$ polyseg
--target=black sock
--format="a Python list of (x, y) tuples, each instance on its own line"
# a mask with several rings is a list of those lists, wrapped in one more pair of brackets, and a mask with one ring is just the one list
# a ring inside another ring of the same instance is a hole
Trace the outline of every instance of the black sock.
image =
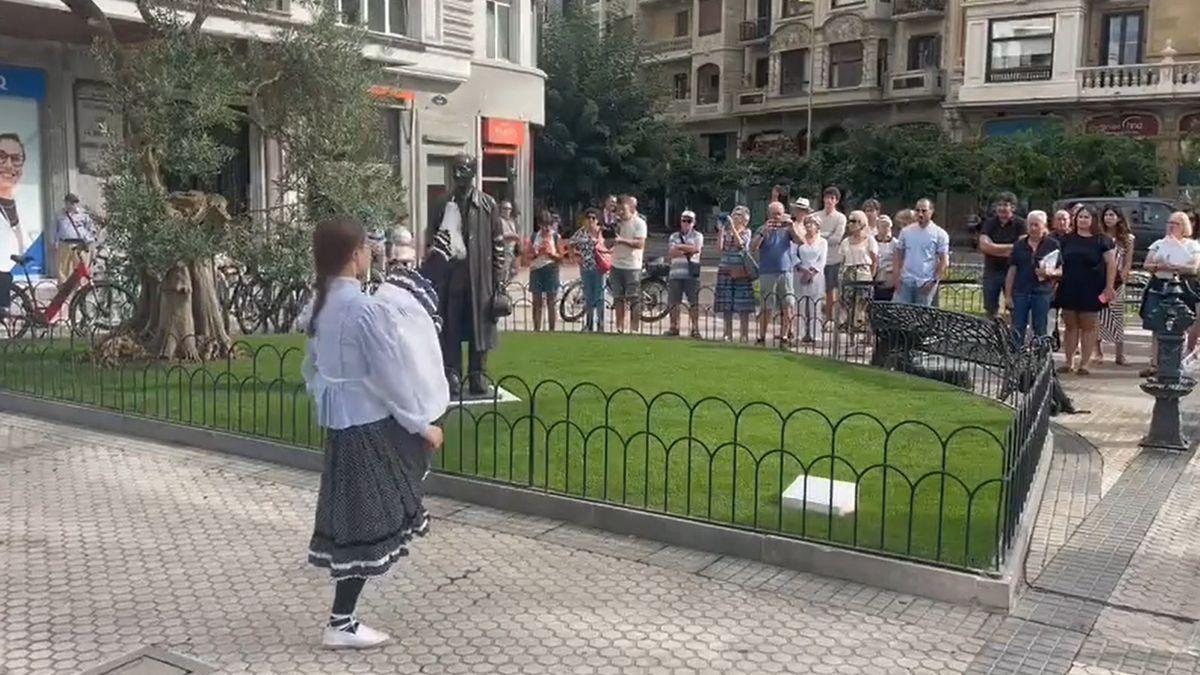
[(340, 580), (336, 583), (335, 597), (331, 611), (329, 626), (355, 632), (358, 623), (353, 618), (358, 599), (367, 579), (354, 577)]

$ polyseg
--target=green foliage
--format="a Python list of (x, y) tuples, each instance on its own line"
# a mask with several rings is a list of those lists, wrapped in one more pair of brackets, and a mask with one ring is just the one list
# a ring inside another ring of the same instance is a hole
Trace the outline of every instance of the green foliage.
[(1164, 182), (1164, 175), (1152, 143), (1136, 139), (1092, 133), (1080, 134), (1067, 133), (1060, 128), (1005, 137), (988, 138), (974, 145), (978, 149), (977, 196), (984, 200), (1002, 190), (1009, 190), (1036, 205), (1049, 205), (1053, 200), (1066, 196), (1112, 196), (1143, 188), (1156, 188)]
[(665, 152), (677, 136), (675, 126), (660, 116), (665, 91), (645, 61), (641, 47), (630, 29), (615, 27), (599, 36), (594, 20), (584, 16), (553, 17), (541, 33), (539, 62), (546, 70), (546, 126), (535, 133), (535, 156), (538, 162), (535, 189), (540, 198), (564, 206), (593, 200), (607, 194), (636, 189), (639, 193), (655, 187), (661, 177)]
[[(369, 92), (371, 86), (387, 81), (380, 69), (362, 56), (364, 31), (340, 25), (323, 3), (309, 3), (313, 22), (282, 27), (271, 40), (239, 44), (195, 29), (179, 20), (164, 0), (155, 0), (149, 37), (137, 43), (99, 41), (97, 47), (124, 123), (124, 134), (113, 133), (105, 191), (108, 230), (117, 248), (127, 254), (129, 267), (159, 274), (175, 264), (228, 253), (288, 279), (307, 279), (309, 262), (305, 252), (313, 223), (335, 212), (353, 213), (379, 229), (393, 225), (406, 214), (400, 177), (379, 158), (380, 112)], [(281, 197), (263, 212), (237, 214), (231, 227), (198, 226), (169, 209), (168, 186), (216, 175), (234, 154), (223, 140), (240, 125), (252, 125), (279, 144), (286, 160), (273, 180), (273, 193)]]

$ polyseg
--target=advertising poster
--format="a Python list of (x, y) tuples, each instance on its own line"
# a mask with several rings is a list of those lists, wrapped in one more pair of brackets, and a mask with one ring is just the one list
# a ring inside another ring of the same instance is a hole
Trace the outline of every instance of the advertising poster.
[(43, 235), (47, 230), (45, 200), (41, 183), (43, 172), (41, 151), (40, 112), (46, 89), (44, 73), (38, 70), (0, 65), (0, 271), (11, 270), (19, 278), (24, 272), (12, 262), (11, 256), (23, 253), (33, 258), (28, 270), (31, 275), (40, 275), (45, 268), (45, 251)]

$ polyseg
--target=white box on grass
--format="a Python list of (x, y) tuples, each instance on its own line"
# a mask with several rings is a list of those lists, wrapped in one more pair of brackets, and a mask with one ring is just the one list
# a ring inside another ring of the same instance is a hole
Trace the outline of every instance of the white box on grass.
[(800, 511), (808, 510), (820, 513), (831, 513), (838, 516), (851, 514), (855, 511), (857, 487), (853, 482), (834, 480), (828, 477), (801, 474), (783, 492), (783, 508)]

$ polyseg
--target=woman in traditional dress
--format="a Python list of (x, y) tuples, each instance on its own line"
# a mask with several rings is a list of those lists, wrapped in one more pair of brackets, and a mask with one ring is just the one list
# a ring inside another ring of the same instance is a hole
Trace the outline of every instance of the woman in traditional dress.
[(386, 642), (390, 636), (356, 621), (355, 606), (366, 580), (386, 573), (398, 559), (407, 555), (411, 539), (429, 532), (429, 516), (422, 502), (422, 482), (429, 469), (431, 452), (442, 444), (442, 432), (435, 424), (450, 402), (438, 339), (437, 298), (430, 285), (414, 271), (390, 277), (372, 297), (363, 293), (359, 279), (369, 271), (371, 252), (361, 223), (349, 216), (339, 216), (320, 222), (313, 233), (313, 252), (317, 277), (316, 294), (307, 319), (308, 342), (303, 374), (316, 403), (318, 423), (326, 433), (324, 462), (308, 559), (312, 565), (328, 570), (336, 585), (332, 610), (322, 638), (323, 647), (334, 649), (363, 649)]

